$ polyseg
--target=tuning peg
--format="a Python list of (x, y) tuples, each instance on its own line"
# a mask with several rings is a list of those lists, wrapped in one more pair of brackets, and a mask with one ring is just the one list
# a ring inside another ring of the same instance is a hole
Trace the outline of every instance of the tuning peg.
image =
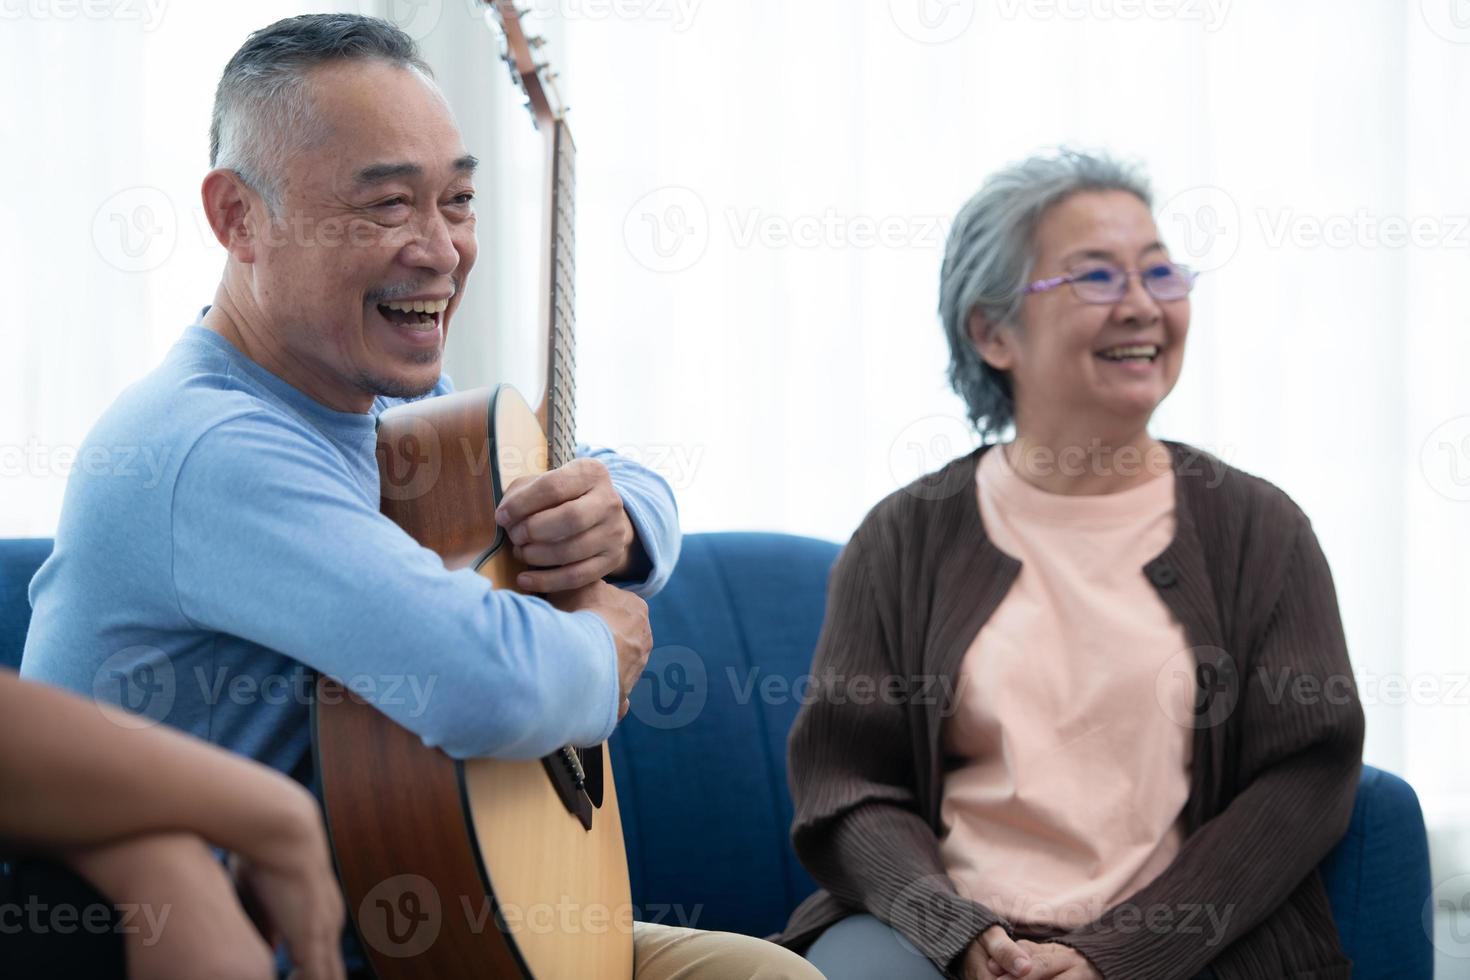
[(537, 35), (535, 36), (528, 37), (527, 41), (530, 48), (535, 49), (541, 48), (546, 45), (546, 40), (543, 36)]

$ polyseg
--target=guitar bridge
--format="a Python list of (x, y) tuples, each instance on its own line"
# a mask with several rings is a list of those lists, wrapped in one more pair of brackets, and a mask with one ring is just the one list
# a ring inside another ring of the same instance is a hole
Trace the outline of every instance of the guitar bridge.
[(580, 790), (585, 789), (586, 779), (586, 773), (581, 761), (576, 752), (569, 746), (563, 746), (558, 754), (567, 768), (576, 787)]
[(587, 792), (586, 771), (575, 750), (569, 746), (563, 746), (559, 751), (542, 759), (543, 765), (565, 808), (582, 823), (585, 830), (591, 830), (593, 804)]

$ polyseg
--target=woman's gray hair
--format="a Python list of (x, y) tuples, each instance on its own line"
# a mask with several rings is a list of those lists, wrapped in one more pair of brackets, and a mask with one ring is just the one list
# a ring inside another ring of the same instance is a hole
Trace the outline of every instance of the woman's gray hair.
[(281, 208), (280, 180), (289, 151), (307, 146), (324, 135), (324, 124), (314, 116), (305, 80), (311, 69), (330, 62), (378, 60), (434, 77), (411, 37), (387, 20), (351, 14), (336, 13), (307, 15), (283, 19), (251, 34), (226, 65), (217, 88), (210, 127), (210, 167), (232, 169), (245, 183), (260, 193), (274, 214)]
[(1137, 169), (1105, 155), (1062, 149), (1054, 154), (1034, 156), (992, 174), (959, 212), (949, 233), (940, 278), (939, 312), (952, 353), (947, 375), (953, 388), (966, 403), (969, 420), (987, 442), (1000, 438), (1014, 420), (1014, 401), (1009, 375), (986, 364), (976, 351), (968, 332), (968, 320), (976, 309), (992, 322), (1019, 325), (1017, 319), (1034, 264), (1034, 233), (1044, 212), (1078, 191), (1120, 190), (1133, 194), (1152, 208), (1152, 194), (1146, 179)]

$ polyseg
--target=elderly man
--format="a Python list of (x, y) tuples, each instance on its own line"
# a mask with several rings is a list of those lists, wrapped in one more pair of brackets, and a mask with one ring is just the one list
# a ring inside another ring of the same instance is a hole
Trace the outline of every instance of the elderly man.
[[(471, 570), (450, 571), (379, 512), (374, 416), (394, 403), (452, 390), (441, 370), (441, 353), (476, 259), (475, 162), (443, 97), (409, 37), (381, 20), (335, 14), (292, 18), (253, 34), (224, 70), (214, 105), (210, 170), (201, 188), (205, 213), (228, 258), (213, 303), (176, 343), (161, 366), (118, 398), (89, 436), (90, 445), (146, 447), (160, 464), (144, 478), (75, 474), (68, 488), (54, 553), (32, 582), (33, 623), (22, 662), (24, 675), (109, 699), (299, 777), (310, 771), (306, 668), (340, 678), (417, 678), (377, 704), (397, 722), (453, 755), (534, 758), (565, 743), (594, 744), (609, 736), (652, 646), (645, 603), (669, 576), (679, 548), (675, 502), (662, 479), (610, 452), (584, 450), (562, 469), (512, 484), (497, 516), (532, 571), (520, 585), (555, 601), (497, 591)], [(817, 977), (793, 954), (757, 939), (638, 924), (634, 939), (638, 977)], [(258, 956), (262, 942), (238, 907), (223, 910), (179, 892), (164, 952), (129, 945), (129, 970), (136, 976), (236, 975), (240, 955)], [(126, 861), (96, 887), (126, 891)]]

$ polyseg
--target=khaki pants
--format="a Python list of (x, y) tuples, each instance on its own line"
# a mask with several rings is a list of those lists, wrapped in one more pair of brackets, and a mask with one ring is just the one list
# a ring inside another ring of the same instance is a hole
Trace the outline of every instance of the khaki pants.
[(634, 924), (634, 980), (822, 980), (822, 974), (798, 955), (784, 948), (759, 939), (737, 934), (707, 931), (639, 922)]

